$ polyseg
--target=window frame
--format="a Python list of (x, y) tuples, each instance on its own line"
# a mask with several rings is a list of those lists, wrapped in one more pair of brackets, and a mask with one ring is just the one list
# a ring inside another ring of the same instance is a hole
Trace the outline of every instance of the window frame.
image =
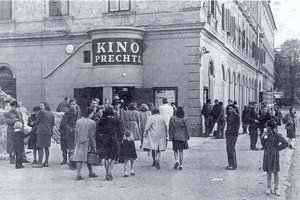
[(111, 10), (111, 0), (108, 0), (108, 12), (111, 13), (117, 12), (130, 11), (131, 9), (131, 0), (128, 0), (128, 9), (121, 9), (121, 1), (123, 0), (115, 0), (113, 1), (117, 1), (118, 5), (118, 9), (114, 10)]
[(54, 0), (49, 0), (48, 3), (49, 17), (56, 17), (69, 16), (70, 12), (69, 8), (70, 6), (70, 1), (68, 0), (56, 0), (54, 1), (66, 2), (67, 4), (67, 13), (65, 14), (62, 13), (62, 3), (59, 9), (60, 13), (60, 15), (52, 15), (50, 9), (51, 11), (51, 7), (50, 2)]
[[(4, 1), (0, 1), (0, 2), (2, 5), (6, 2), (9, 2), (10, 9), (9, 7), (10, 10), (9, 15), (8, 17), (2, 17), (2, 15), (0, 15), (0, 20), (12, 20), (12, 0), (8, 0)], [(3, 6), (1, 11), (0, 9), (0, 14), (3, 10), (4, 12), (4, 7)]]

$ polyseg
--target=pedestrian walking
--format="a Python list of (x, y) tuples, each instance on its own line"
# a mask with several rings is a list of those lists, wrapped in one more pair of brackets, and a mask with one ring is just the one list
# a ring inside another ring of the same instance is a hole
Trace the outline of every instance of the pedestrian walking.
[(225, 168), (228, 170), (235, 170), (237, 167), (237, 163), (235, 146), (237, 141), (239, 128), (240, 126), (240, 117), (236, 112), (235, 106), (233, 105), (229, 105), (228, 107), (227, 124), (226, 133), (225, 131), (226, 137), (226, 146), (228, 161), (228, 166)]
[[(49, 148), (51, 145), (51, 138), (53, 134), (53, 128), (55, 124), (54, 119), (54, 115), (50, 110), (49, 104), (45, 102), (41, 102), (40, 105), (41, 110), (39, 112), (36, 119), (35, 123), (37, 126), (37, 136), (36, 147), (38, 151), (38, 164), (33, 166), (34, 168), (49, 167), (49, 157), (50, 155)], [(45, 152), (45, 161), (43, 164), (42, 162), (44, 155), (44, 150)]]
[(250, 116), (251, 110), (249, 106), (245, 105), (243, 110), (242, 113), (242, 122), (243, 134), (247, 134), (247, 130), (249, 126), (250, 120)]
[(81, 112), (79, 107), (77, 104), (75, 99), (70, 99), (69, 104), (70, 109), (66, 112), (65, 113), (62, 119), (61, 124), (61, 130), (63, 130), (65, 134), (65, 141), (64, 146), (61, 146), (62, 153), (63, 157), (63, 161), (61, 164), (65, 163), (67, 158), (66, 155), (68, 155), (69, 161), (69, 168), (72, 170), (76, 170), (76, 164), (77, 163), (72, 160), (74, 152), (75, 144), (74, 145), (75, 139), (75, 129), (77, 120), (81, 117)]
[(94, 109), (89, 107), (87, 108), (86, 108), (82, 114), (82, 118), (78, 119), (76, 124), (75, 133), (75, 142), (74, 140), (75, 146), (73, 158), (73, 161), (76, 162), (77, 173), (76, 180), (83, 180), (82, 176), (81, 175), (81, 170), (83, 162), (87, 162), (87, 167), (89, 171), (89, 178), (99, 177), (93, 172), (92, 165), (93, 164), (88, 162), (88, 152), (94, 152), (95, 155), (96, 153), (96, 142), (95, 138), (96, 130), (96, 122), (91, 119), (93, 117), (94, 113)]
[(219, 102), (220, 101), (216, 99), (214, 102), (215, 103), (212, 108), (211, 114), (212, 118), (211, 120), (210, 127), (211, 128), (209, 133), (208, 135), (208, 137), (210, 133), (213, 132), (213, 136), (216, 137), (216, 131), (214, 131), (214, 127), (217, 122), (220, 115)]
[(36, 146), (37, 134), (37, 126), (35, 122), (37, 118), (37, 116), (38, 112), (42, 109), (38, 106), (35, 106), (33, 109), (33, 113), (31, 115), (28, 120), (28, 126), (31, 127), (31, 130), (29, 134), (28, 145), (27, 149), (32, 149), (33, 151), (33, 157), (34, 159), (32, 163), (30, 164), (37, 164), (37, 150)]
[(140, 113), (139, 111), (140, 116), (141, 126), (141, 146), (139, 147), (143, 148), (142, 147), (144, 136), (145, 128), (148, 117), (151, 116), (151, 112), (146, 104), (142, 104), (140, 108)]
[(160, 114), (164, 119), (167, 126), (167, 132), (169, 129), (169, 123), (170, 119), (173, 115), (174, 114), (174, 110), (173, 107), (168, 104), (169, 102), (168, 98), (163, 98), (162, 101), (163, 105), (159, 106), (159, 110)]
[(233, 105), (233, 101), (230, 99), (228, 99), (228, 105), (226, 107), (226, 115), (230, 114), (229, 113), (229, 106), (232, 105)]
[(15, 164), (15, 157), (14, 152), (13, 141), (14, 125), (16, 121), (19, 121), (23, 123), (22, 117), (21, 113), (17, 110), (19, 106), (18, 102), (17, 101), (13, 101), (10, 103), (11, 109), (6, 113), (4, 113), (5, 121), (7, 125), (7, 136), (6, 147), (6, 151), (9, 155), (10, 164)]
[(258, 109), (257, 107), (252, 107), (250, 113), (249, 122), (249, 126), (250, 144), (250, 150), (254, 150), (256, 151), (259, 149), (255, 146), (257, 145), (258, 133), (258, 129), (260, 125)]
[(291, 149), (295, 149), (295, 146), (294, 141), (296, 137), (296, 128), (297, 128), (299, 123), (299, 119), (297, 115), (296, 114), (296, 109), (294, 107), (290, 107), (288, 115), (287, 113), (282, 120), (282, 121), (285, 125), (287, 136), (289, 144), (289, 148)]
[(267, 125), (267, 131), (263, 133), (261, 141), (264, 149), (263, 164), (263, 171), (267, 172), (267, 185), (266, 194), (270, 195), (272, 192), (271, 186), (271, 182), (272, 174), (274, 174), (274, 186), (275, 184), (274, 190), (276, 195), (280, 197), (280, 191), (278, 186), (279, 184), (279, 177), (278, 173), (280, 170), (279, 151), (283, 150), (284, 149), (288, 146), (288, 142), (283, 138), (281, 134), (278, 133), (277, 126), (277, 120), (269, 120), (266, 125)]
[(157, 169), (160, 169), (160, 159), (161, 151), (162, 151), (166, 150), (167, 146), (167, 126), (164, 118), (160, 113), (159, 108), (155, 107), (154, 107), (153, 111), (153, 115), (149, 116), (149, 117), (146, 123), (145, 130), (145, 135), (143, 145), (143, 149), (156, 151), (155, 152), (152, 166), (156, 166)]
[(103, 156), (104, 160), (104, 164), (106, 171), (106, 180), (110, 180), (109, 181), (113, 180), (112, 171), (116, 160), (118, 160), (120, 147), (117, 145), (120, 145), (123, 137), (121, 129), (121, 125), (122, 126), (120, 121), (114, 117), (114, 110), (112, 106), (108, 106), (103, 113), (103, 116), (100, 121), (98, 127), (97, 133), (97, 137), (101, 137), (101, 144), (97, 145), (101, 147), (101, 155)]
[(170, 119), (169, 130), (169, 139), (172, 141), (174, 154), (175, 162), (174, 169), (177, 169), (182, 170), (183, 168), (183, 150), (187, 149), (190, 147), (188, 145), (189, 135), (186, 118), (184, 118), (185, 114), (183, 108), (178, 106), (177, 111), (175, 116), (174, 116)]
[(212, 121), (211, 112), (212, 110), (211, 99), (207, 99), (206, 103), (203, 106), (202, 111), (201, 109), (201, 114), (204, 116), (205, 130), (204, 136), (207, 137), (209, 136), (211, 128), (211, 119)]
[(217, 119), (217, 135), (214, 137), (217, 139), (223, 139), (224, 137), (224, 131), (226, 119), (225, 118), (225, 110), (223, 104), (223, 102), (219, 102), (219, 115)]
[(282, 111), (281, 113), (280, 108), (278, 104), (275, 104), (274, 107), (274, 115), (277, 119), (277, 126), (281, 126), (282, 124)]
[(135, 175), (134, 168), (134, 162), (137, 158), (137, 155), (134, 140), (132, 132), (130, 130), (126, 130), (124, 134), (124, 139), (122, 143), (121, 150), (120, 155), (121, 153), (121, 159), (124, 160), (124, 177), (128, 177), (129, 176), (127, 170), (128, 163), (130, 162), (130, 166), (131, 172), (130, 170), (130, 175), (133, 176)]
[(15, 154), (16, 158), (15, 167), (17, 169), (24, 168), (23, 164), (22, 166), (23, 161), (24, 147), (24, 140), (26, 135), (23, 129), (23, 125), (22, 122), (18, 121), (16, 121), (14, 125), (13, 142), (13, 147)]
[(141, 126), (140, 115), (134, 103), (130, 103), (126, 112), (125, 110), (124, 117), (124, 131), (129, 130), (132, 132), (135, 140), (140, 140), (141, 138)]

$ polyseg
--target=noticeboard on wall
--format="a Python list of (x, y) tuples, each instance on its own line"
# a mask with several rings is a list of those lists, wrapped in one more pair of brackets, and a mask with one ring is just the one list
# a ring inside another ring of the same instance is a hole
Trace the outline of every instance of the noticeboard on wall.
[(159, 106), (163, 104), (162, 103), (163, 98), (167, 98), (169, 102), (169, 105), (172, 101), (173, 102), (177, 105), (177, 88), (154, 88), (154, 90), (155, 106)]

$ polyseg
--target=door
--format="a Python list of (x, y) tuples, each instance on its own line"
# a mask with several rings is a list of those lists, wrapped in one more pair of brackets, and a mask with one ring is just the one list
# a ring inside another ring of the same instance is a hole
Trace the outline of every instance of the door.
[(88, 87), (84, 88), (75, 88), (74, 91), (74, 97), (76, 100), (78, 105), (80, 106), (81, 110), (85, 109), (86, 107), (90, 106), (91, 101), (96, 98), (97, 98), (101, 101), (99, 103), (101, 106), (103, 99), (103, 88), (101, 87)]
[(149, 102), (154, 102), (153, 89), (151, 88), (135, 88), (134, 91), (134, 100), (138, 105), (139, 106), (143, 103), (147, 104), (147, 106)]
[(132, 87), (114, 87), (112, 88), (113, 90), (113, 99), (116, 95), (117, 96), (124, 101), (124, 105), (128, 106), (129, 104), (134, 102), (134, 89), (136, 88)]

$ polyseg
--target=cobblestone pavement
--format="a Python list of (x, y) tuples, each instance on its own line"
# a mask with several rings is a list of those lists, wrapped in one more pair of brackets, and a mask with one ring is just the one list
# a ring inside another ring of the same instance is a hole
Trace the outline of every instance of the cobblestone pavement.
[[(250, 139), (248, 135), (240, 135), (237, 144), (237, 156), (238, 168), (234, 171), (226, 171), (227, 162), (225, 142), (225, 139), (197, 138), (193, 138), (189, 141), (190, 149), (184, 152), (184, 163), (182, 171), (173, 169), (174, 162), (173, 153), (171, 150), (171, 142), (168, 146), (168, 150), (162, 153), (160, 170), (151, 167), (152, 162), (150, 157), (146, 153), (138, 149), (138, 159), (135, 166), (136, 177), (123, 178), (123, 164), (116, 164), (113, 174), (114, 176), (114, 181), (104, 181), (105, 171), (103, 166), (94, 167), (94, 171), (100, 176), (93, 179), (87, 178), (87, 169), (83, 168), (82, 176), (86, 179), (83, 181), (75, 181), (75, 172), (68, 169), (66, 165), (62, 166), (58, 165), (61, 160), (61, 154), (58, 146), (51, 146), (50, 168), (33, 169), (29, 164), (25, 164), (25, 168), (16, 170), (13, 165), (8, 164), (8, 161), (0, 161), (0, 199), (12, 200), (50, 200), (55, 199), (59, 200), (70, 199), (74, 200), (81, 199), (152, 199), (173, 199), (221, 200), (246, 200), (285, 199), (285, 190), (290, 186), (289, 177), (289, 170), (291, 161), (292, 151), (288, 149), (281, 152), (281, 163), (280, 184), (282, 196), (278, 197), (272, 195), (269, 197), (265, 195), (266, 181), (266, 174), (261, 169), (263, 155), (263, 151), (249, 151), (249, 144)], [(136, 142), (136, 146), (139, 146), (139, 142)], [(300, 177), (298, 170), (297, 177)]]

